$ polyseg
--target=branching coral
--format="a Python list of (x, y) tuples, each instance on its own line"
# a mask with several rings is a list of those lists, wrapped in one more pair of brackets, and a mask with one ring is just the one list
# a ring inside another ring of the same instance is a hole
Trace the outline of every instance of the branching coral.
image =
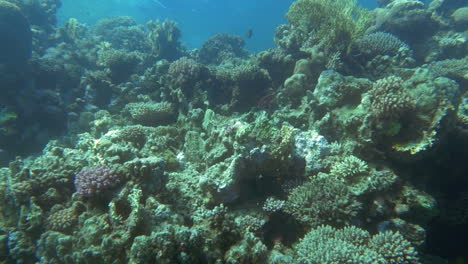
[(133, 121), (138, 124), (150, 126), (155, 126), (163, 124), (169, 123), (174, 120), (176, 113), (173, 104), (166, 102), (155, 103), (153, 102), (141, 102), (139, 103), (130, 103), (126, 105), (125, 109), (130, 115)]
[(351, 155), (346, 157), (341, 161), (338, 162), (334, 164), (331, 170), (331, 174), (339, 178), (350, 178), (355, 177), (368, 172), (368, 166), (366, 162), (356, 157)]
[(286, 16), (290, 23), (296, 27), (305, 34), (313, 34), (314, 42), (321, 43), (326, 47), (333, 48), (341, 46), (345, 52), (348, 50), (351, 43), (362, 35), (368, 26), (370, 21), (370, 17), (369, 12), (357, 6), (357, 0), (299, 0), (292, 4)]
[(99, 50), (97, 64), (110, 70), (110, 77), (114, 83), (124, 82), (135, 70), (138, 65), (142, 60), (141, 54), (137, 52), (128, 52), (124, 50), (119, 50), (111, 48), (108, 45), (104, 44), (102, 49)]
[(183, 54), (183, 50), (180, 42), (181, 32), (176, 22), (167, 20), (162, 23), (158, 22), (151, 21), (147, 23), (147, 27), (149, 28), (150, 32), (148, 35), (148, 39), (152, 50), (152, 55), (158, 59), (166, 59), (171, 61), (177, 59)]
[(202, 65), (198, 63), (194, 60), (186, 57), (183, 57), (175, 61), (170, 64), (168, 71), (170, 78), (168, 78), (168, 86), (172, 87), (172, 91), (174, 94), (176, 89), (181, 89), (184, 94), (188, 97), (192, 95), (196, 87), (196, 83), (201, 80), (205, 79), (208, 72), (206, 68)]
[[(123, 49), (129, 51), (137, 51), (144, 52), (149, 50), (149, 43), (145, 40), (146, 36), (146, 33), (143, 25), (138, 25), (133, 18), (126, 16), (119, 16), (102, 19), (98, 22), (95, 28), (95, 32), (100, 38), (100, 40), (110, 42), (115, 49)], [(73, 31), (80, 30), (80, 25), (75, 25), (76, 23), (71, 23)], [(70, 22), (74, 20), (69, 20)]]
[(352, 217), (356, 216), (361, 205), (352, 196), (346, 185), (342, 182), (326, 175), (324, 176), (318, 176), (312, 180), (292, 190), (285, 205), (285, 211), (293, 216), (299, 221), (310, 226), (317, 226), (324, 223), (333, 223), (338, 225), (342, 225), (350, 221)]
[(370, 56), (383, 55), (388, 55), (393, 56), (397, 54), (400, 48), (409, 49), (408, 45), (393, 35), (389, 33), (383, 32), (375, 32), (377, 33), (372, 33), (365, 36), (356, 41), (356, 45), (359, 51)]
[(200, 50), (199, 59), (201, 63), (208, 64), (220, 64), (225, 61), (237, 57), (244, 57), (247, 55), (247, 51), (243, 49), (246, 42), (240, 37), (226, 34), (217, 34), (204, 42)]
[(373, 84), (373, 88), (369, 92), (370, 97), (372, 102), (372, 109), (373, 113), (377, 118), (390, 119), (397, 119), (404, 114), (413, 109), (415, 104), (414, 100), (411, 95), (404, 90), (403, 85), (403, 80), (399, 77), (392, 76), (379, 80)]
[(416, 251), (406, 239), (399, 233), (388, 232), (379, 234), (371, 237), (368, 232), (354, 226), (338, 229), (328, 226), (321, 226), (306, 234), (305, 237), (294, 247), (297, 251), (296, 263), (319, 264), (344, 263), (355, 264), (365, 263), (384, 264), (415, 264), (420, 263)]

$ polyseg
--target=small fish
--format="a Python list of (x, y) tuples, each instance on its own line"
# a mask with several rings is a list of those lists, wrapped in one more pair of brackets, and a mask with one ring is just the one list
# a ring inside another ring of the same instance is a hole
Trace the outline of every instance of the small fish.
[(249, 39), (253, 37), (253, 31), (254, 30), (250, 29), (246, 32), (246, 37)]

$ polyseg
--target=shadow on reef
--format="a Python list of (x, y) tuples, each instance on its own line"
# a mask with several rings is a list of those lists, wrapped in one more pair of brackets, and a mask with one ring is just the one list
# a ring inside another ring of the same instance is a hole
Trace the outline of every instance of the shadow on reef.
[(461, 258), (468, 259), (468, 253), (466, 250), (466, 244), (461, 242), (466, 240), (468, 236), (468, 165), (467, 161), (468, 153), (468, 139), (466, 134), (467, 130), (460, 129), (460, 130), (449, 133), (440, 144), (438, 148), (427, 156), (420, 160), (408, 166), (404, 164), (394, 164), (399, 171), (404, 175), (410, 176), (413, 180), (412, 182), (433, 195), (438, 201), (437, 205), (439, 212), (437, 216), (428, 223), (428, 227), (425, 250), (428, 254), (435, 255), (450, 259), (454, 263), (457, 258)]
[(2, 38), (0, 42), (0, 91), (2, 95), (0, 101), (0, 149), (2, 153), (0, 157), (0, 165), (4, 166), (17, 155), (26, 155), (40, 151), (51, 138), (63, 134), (67, 126), (67, 116), (64, 105), (67, 91), (58, 89), (56, 76), (40, 69), (35, 66), (38, 55), (54, 42), (55, 26), (56, 21), (55, 14), (61, 3), (52, 0), (41, 4), (37, 1), (0, 1), (0, 34)]
[(299, 239), (305, 235), (305, 230), (294, 218), (289, 215), (281, 213), (275, 213), (270, 216), (269, 221), (263, 226), (261, 230), (262, 234), (262, 238), (266, 246), (271, 249), (277, 244), (281, 244), (289, 247), (296, 243)]

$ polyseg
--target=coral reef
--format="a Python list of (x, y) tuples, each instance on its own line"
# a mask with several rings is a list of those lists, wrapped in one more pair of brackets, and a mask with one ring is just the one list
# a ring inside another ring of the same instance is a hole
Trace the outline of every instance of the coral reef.
[(110, 71), (109, 75), (111, 80), (115, 83), (119, 83), (127, 80), (130, 75), (134, 73), (135, 68), (137, 67), (141, 60), (139, 54), (135, 52), (129, 53), (124, 50), (118, 50), (108, 47), (106, 47), (98, 51), (98, 55), (97, 64), (99, 66), (104, 67)]
[(286, 16), (292, 25), (296, 27), (305, 34), (310, 34), (307, 41), (311, 41), (331, 49), (342, 51), (347, 51), (352, 42), (361, 36), (369, 25), (370, 16), (367, 11), (357, 6), (357, 2), (352, 0), (341, 1), (305, 0), (299, 0), (292, 4)]
[(130, 115), (132, 119), (135, 123), (148, 126), (155, 126), (172, 122), (176, 114), (174, 107), (171, 103), (167, 102), (154, 103), (148, 102), (142, 103), (131, 103), (127, 105), (125, 109)]
[(151, 49), (151, 55), (158, 59), (166, 59), (172, 61), (178, 58), (183, 56), (185, 51), (181, 44), (179, 40), (181, 36), (180, 30), (177, 24), (173, 21), (168, 20), (161, 23), (158, 21), (151, 21), (146, 24), (149, 30), (147, 38), (149, 42)]
[[(433, 264), (446, 263), (466, 253), (460, 242), (465, 239), (467, 183), (468, 74), (465, 8), (459, 1), (435, 0), (428, 4), (413, 0), (379, 1), (380, 9), (364, 11), (353, 1), (297, 0), (287, 12), (288, 24), (278, 26), (275, 37), (276, 47), (255, 55), (244, 49), (244, 40), (239, 36), (219, 34), (205, 41), (201, 49), (188, 51), (180, 42), (181, 32), (175, 21), (152, 21), (140, 26), (131, 17), (112, 17), (89, 27), (72, 18), (58, 29), (54, 22), (58, 1), (0, 1), (0, 31), (26, 35), (30, 25), (17, 22), (31, 21), (32, 34), (22, 52), (30, 67), (23, 71), (0, 64), (0, 199), (0, 263), (240, 263), (356, 263)], [(8, 30), (17, 23), (23, 26), (14, 32)]]
[(303, 184), (293, 189), (289, 195), (285, 205), (285, 212), (291, 214), (299, 221), (310, 227), (315, 227), (325, 223), (342, 226), (350, 223), (353, 218), (357, 216), (361, 206), (360, 203), (353, 199), (352, 195), (344, 183), (339, 180), (323, 174), (318, 174), (317, 179), (313, 179), (309, 182)]
[(230, 35), (224, 34), (217, 34), (204, 42), (200, 50), (199, 55), (199, 59), (201, 63), (208, 64), (213, 64), (218, 65), (230, 59), (238, 57), (244, 57), (248, 55), (247, 51), (243, 49), (246, 42), (241, 38), (237, 36)]
[(428, 9), (426, 9), (423, 2), (415, 0), (406, 0), (404, 1), (393, 1), (380, 10), (377, 10), (375, 19), (376, 23), (372, 27), (371, 31), (382, 31), (394, 34), (398, 36), (406, 42), (411, 43), (419, 42), (434, 33), (437, 29), (438, 24), (431, 18), (431, 14)]
[(75, 176), (74, 183), (77, 193), (81, 196), (86, 197), (90, 197), (95, 196), (119, 183), (119, 178), (111, 169), (104, 165), (101, 165), (91, 169), (86, 169), (82, 170)]
[(373, 84), (373, 88), (368, 92), (371, 103), (371, 107), (376, 118), (383, 119), (393, 119), (401, 117), (403, 115), (408, 113), (414, 109), (415, 102), (411, 95), (407, 93), (403, 90), (403, 79), (393, 76), (387, 78), (379, 80)]
[(393, 35), (385, 32), (375, 32), (377, 33), (372, 33), (364, 36), (356, 41), (357, 48), (360, 52), (373, 57), (377, 55), (396, 55), (400, 49), (408, 49), (409, 47), (403, 42)]
[(312, 264), (319, 263), (402, 263), (420, 263), (419, 259), (415, 250), (408, 241), (403, 238), (401, 234), (389, 232), (382, 233), (371, 237), (369, 233), (356, 227), (349, 227), (337, 230), (329, 226), (321, 226), (306, 234), (305, 236), (297, 246), (297, 259), (298, 263), (308, 263)]

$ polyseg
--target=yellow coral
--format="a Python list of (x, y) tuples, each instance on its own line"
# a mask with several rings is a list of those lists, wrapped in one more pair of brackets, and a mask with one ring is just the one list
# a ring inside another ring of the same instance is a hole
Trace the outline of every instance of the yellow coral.
[(275, 158), (279, 159), (283, 159), (287, 157), (290, 153), (291, 148), (293, 143), (294, 143), (294, 137), (296, 133), (295, 129), (293, 127), (289, 126), (282, 126), (280, 132), (280, 136), (281, 140), (277, 146), (272, 150), (272, 154)]

